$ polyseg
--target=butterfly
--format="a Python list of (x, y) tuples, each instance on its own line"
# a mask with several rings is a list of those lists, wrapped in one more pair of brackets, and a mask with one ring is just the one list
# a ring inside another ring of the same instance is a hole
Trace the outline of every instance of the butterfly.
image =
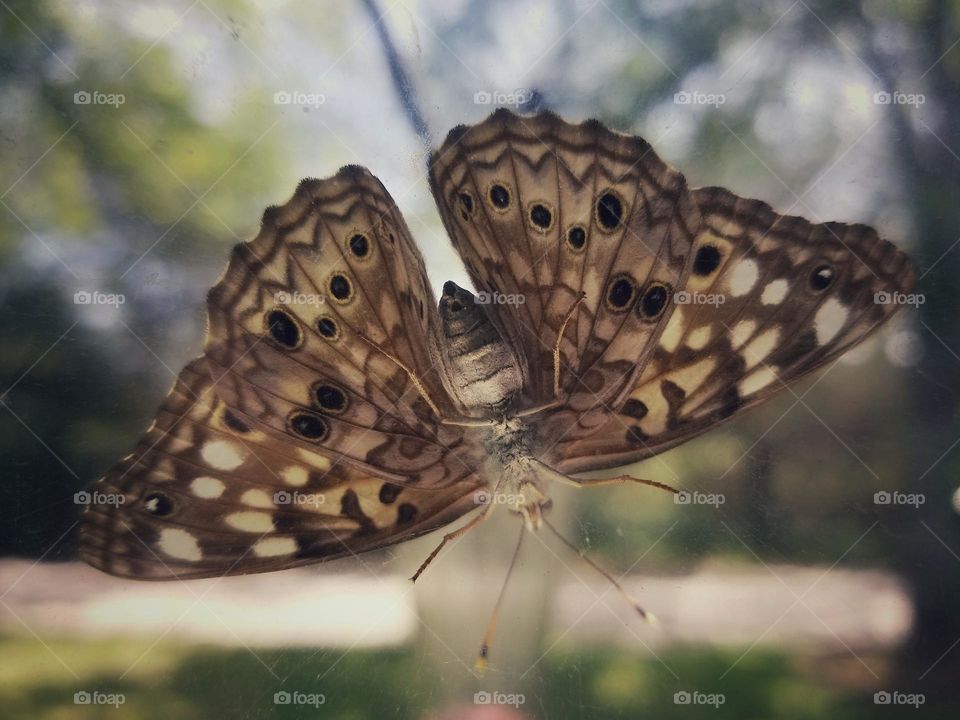
[(444, 542), (480, 522), (500, 501), (532, 530), (544, 524), (552, 483), (599, 484), (575, 474), (635, 463), (684, 442), (755, 406), (835, 359), (879, 328), (898, 307), (876, 298), (909, 291), (915, 277), (905, 255), (864, 224), (810, 223), (719, 187), (689, 188), (682, 174), (662, 161), (644, 140), (609, 129), (595, 119), (574, 125), (547, 111), (528, 116), (500, 109), (478, 125), (456, 127), (429, 159), (429, 180), (442, 220), (478, 294), (447, 281), (437, 302), (427, 277), (423, 257), (389, 192), (367, 169), (349, 165), (325, 180), (304, 179), (286, 205), (266, 209), (258, 236), (234, 248), (227, 269), (208, 295), (209, 330), (203, 354), (185, 366), (140, 443), (99, 481), (80, 528), (81, 556), (94, 567), (118, 576), (143, 579), (191, 578), (271, 571), (362, 553), (429, 533), (479, 509), (477, 514)]

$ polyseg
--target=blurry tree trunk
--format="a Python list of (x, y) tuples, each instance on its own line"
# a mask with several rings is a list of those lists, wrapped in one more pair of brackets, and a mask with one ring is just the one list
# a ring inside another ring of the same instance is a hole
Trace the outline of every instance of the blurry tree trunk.
[[(951, 53), (960, 53), (960, 46), (956, 46), (955, 4), (938, 0), (912, 29), (914, 38), (906, 45), (923, 55), (916, 64), (930, 70), (922, 80), (904, 76), (897, 68), (912, 66), (871, 50), (865, 58), (890, 91), (919, 92), (921, 82), (930, 92), (926, 107), (940, 106), (942, 122), (927, 118), (928, 127), (912, 125), (910, 115), (918, 110), (904, 105), (891, 105), (891, 149), (904, 176), (904, 186), (912, 192), (914, 225), (920, 239), (913, 257), (920, 280), (917, 291), (926, 294), (926, 302), (919, 309), (920, 328), (927, 351), (914, 380), (911, 417), (922, 419), (923, 427), (903, 428), (917, 442), (903, 446), (912, 448), (912, 492), (924, 493), (927, 501), (916, 510), (892, 512), (884, 519), (895, 555), (895, 563), (911, 585), (916, 602), (917, 624), (899, 670), (903, 686), (915, 685), (928, 694), (938, 688), (952, 692), (960, 668), (960, 618), (960, 518), (951, 509), (950, 496), (960, 476), (960, 445), (944, 456), (931, 470), (932, 463), (943, 454), (958, 435), (957, 402), (960, 374), (959, 347), (945, 348), (944, 338), (956, 338), (960, 332), (960, 320), (953, 312), (960, 275), (960, 245), (953, 247), (960, 234), (960, 123), (953, 114), (960, 105), (960, 82), (950, 69)], [(947, 392), (931, 391), (932, 384), (945, 388)], [(891, 422), (902, 423), (902, 418), (890, 418)]]

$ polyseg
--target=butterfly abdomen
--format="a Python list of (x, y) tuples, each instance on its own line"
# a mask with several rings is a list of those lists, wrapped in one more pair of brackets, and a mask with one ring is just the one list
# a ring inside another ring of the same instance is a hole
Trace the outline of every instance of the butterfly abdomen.
[(466, 410), (502, 411), (522, 388), (523, 376), (518, 359), (503, 340), (483, 307), (477, 304), (472, 293), (448, 281), (444, 286), (439, 308), (442, 324), (444, 347), (444, 373), (449, 389)]

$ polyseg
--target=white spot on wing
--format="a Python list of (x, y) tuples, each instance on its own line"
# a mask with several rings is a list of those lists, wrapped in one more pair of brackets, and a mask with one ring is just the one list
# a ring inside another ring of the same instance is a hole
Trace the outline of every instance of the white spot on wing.
[(189, 561), (199, 561), (202, 557), (202, 553), (195, 537), (187, 531), (177, 528), (163, 528), (160, 533), (158, 544), (159, 549), (168, 556)]
[(691, 348), (695, 350), (703, 349), (710, 339), (713, 331), (709, 325), (705, 325), (691, 332), (688, 336), (686, 344)]
[(752, 335), (756, 327), (756, 321), (750, 319), (746, 320), (742, 320), (735, 325), (732, 331), (730, 340), (731, 344), (734, 349), (738, 348), (744, 344)]
[(759, 277), (759, 269), (756, 261), (752, 259), (744, 259), (739, 261), (732, 271), (728, 282), (729, 292), (735, 297), (742, 296), (748, 293), (755, 285)]
[(306, 484), (309, 478), (309, 474), (305, 467), (297, 466), (291, 466), (285, 468), (280, 471), (280, 477), (288, 484), (294, 486), (302, 486)]
[(849, 314), (849, 310), (837, 298), (830, 298), (824, 302), (817, 312), (814, 321), (818, 345), (824, 345), (833, 339), (844, 325)]
[(741, 354), (745, 361), (747, 368), (751, 368), (765, 359), (777, 345), (780, 336), (780, 332), (778, 328), (770, 328), (753, 339), (743, 350)]
[(226, 516), (226, 523), (239, 530), (246, 532), (256, 532), (260, 533), (267, 532), (274, 530), (272, 515), (270, 513), (251, 511), (241, 511), (232, 513)]
[(240, 500), (245, 504), (255, 507), (272, 509), (274, 505), (272, 498), (267, 492), (257, 489), (251, 489), (244, 492)]
[(252, 549), (253, 554), (259, 557), (269, 557), (294, 554), (297, 550), (297, 546), (296, 542), (293, 538), (281, 537), (263, 538), (255, 543)]
[(302, 448), (298, 448), (297, 451), (301, 458), (313, 467), (323, 472), (327, 471), (331, 468), (332, 464), (331, 460), (327, 457), (321, 454), (309, 451)]
[(766, 305), (778, 304), (782, 302), (786, 295), (790, 285), (786, 279), (780, 278), (769, 283), (765, 287), (761, 296), (761, 302)]
[(216, 440), (205, 443), (202, 448), (201, 455), (206, 462), (217, 469), (227, 471), (232, 470), (242, 464), (244, 457), (239, 447), (233, 442), (225, 440)]
[(191, 491), (195, 496), (206, 499), (215, 499), (220, 497), (224, 491), (226, 486), (222, 481), (216, 478), (206, 476), (202, 476), (193, 480), (190, 486)]
[(660, 338), (660, 345), (669, 352), (675, 351), (679, 343), (684, 328), (683, 317), (683, 307), (676, 307), (669, 321)]
[(777, 379), (777, 375), (773, 368), (766, 366), (758, 369), (745, 378), (739, 385), (739, 391), (741, 396), (748, 396), (758, 391)]

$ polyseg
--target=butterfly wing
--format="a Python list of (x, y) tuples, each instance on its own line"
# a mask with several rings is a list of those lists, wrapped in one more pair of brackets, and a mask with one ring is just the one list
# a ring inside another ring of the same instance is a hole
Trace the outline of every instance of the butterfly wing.
[[(124, 498), (118, 506), (91, 504), (85, 517), (81, 552), (91, 563), (109, 572), (138, 577), (202, 576), (270, 570), (377, 547), (433, 529), (475, 507), (470, 497), (478, 482), (474, 470), (484, 455), (472, 428), (441, 426), (437, 416), (453, 412), (437, 372), (438, 320), (423, 261), (393, 201), (378, 180), (363, 168), (347, 167), (330, 179), (303, 181), (287, 205), (267, 210), (258, 237), (235, 248), (226, 272), (208, 296), (209, 332), (204, 356), (186, 368), (155, 423), (134, 453), (107, 474), (95, 490)], [(323, 492), (324, 503), (287, 504), (278, 493)], [(400, 363), (419, 377), (428, 402)]]
[(586, 294), (566, 329), (561, 347), (562, 381), (570, 408), (580, 411), (611, 402), (626, 391), (661, 328), (656, 320), (670, 309), (661, 302), (665, 290), (684, 286), (688, 252), (701, 219), (681, 174), (664, 164), (643, 140), (611, 131), (595, 120), (573, 126), (548, 111), (525, 117), (501, 109), (476, 126), (455, 128), (430, 159), (431, 184), (443, 221), (478, 291), (488, 295), (492, 317), (512, 346), (523, 349), (528, 364), (524, 406), (538, 405), (553, 400), (553, 350), (562, 322), (582, 292)]
[(896, 293), (908, 293), (915, 278), (906, 256), (868, 226), (836, 223), (815, 224), (799, 217), (778, 215), (765, 202), (741, 198), (722, 188), (710, 187), (692, 191), (704, 219), (691, 256), (691, 272), (674, 310), (626, 400), (598, 425), (594, 418), (585, 423), (573, 411), (561, 410), (545, 420), (547, 435), (562, 439), (548, 451), (548, 459), (565, 473), (618, 466), (646, 458), (681, 443), (786, 389), (792, 382), (827, 365), (881, 326), (899, 307), (888, 300)]
[(441, 414), (449, 417), (454, 412), (438, 373), (439, 319), (423, 260), (399, 212), (383, 185), (364, 168), (347, 166), (331, 179), (304, 181), (288, 204), (266, 211), (259, 236), (236, 247), (225, 274), (208, 296), (210, 328), (205, 354), (218, 378), (217, 392), (242, 420), (260, 423), (286, 442), (340, 456), (364, 469), (422, 486), (444, 486), (464, 478), (475, 464), (461, 428), (439, 425), (439, 418), (397, 361), (414, 371)]
[(277, 570), (361, 552), (406, 540), (440, 527), (476, 507), (472, 493), (479, 487), (471, 479), (442, 489), (426, 490), (398, 485), (322, 453), (277, 440), (263, 426), (246, 426), (218, 396), (208, 361), (202, 356), (185, 367), (138, 447), (96, 484), (80, 527), (81, 557), (94, 567), (118, 576), (154, 580), (219, 576)]

